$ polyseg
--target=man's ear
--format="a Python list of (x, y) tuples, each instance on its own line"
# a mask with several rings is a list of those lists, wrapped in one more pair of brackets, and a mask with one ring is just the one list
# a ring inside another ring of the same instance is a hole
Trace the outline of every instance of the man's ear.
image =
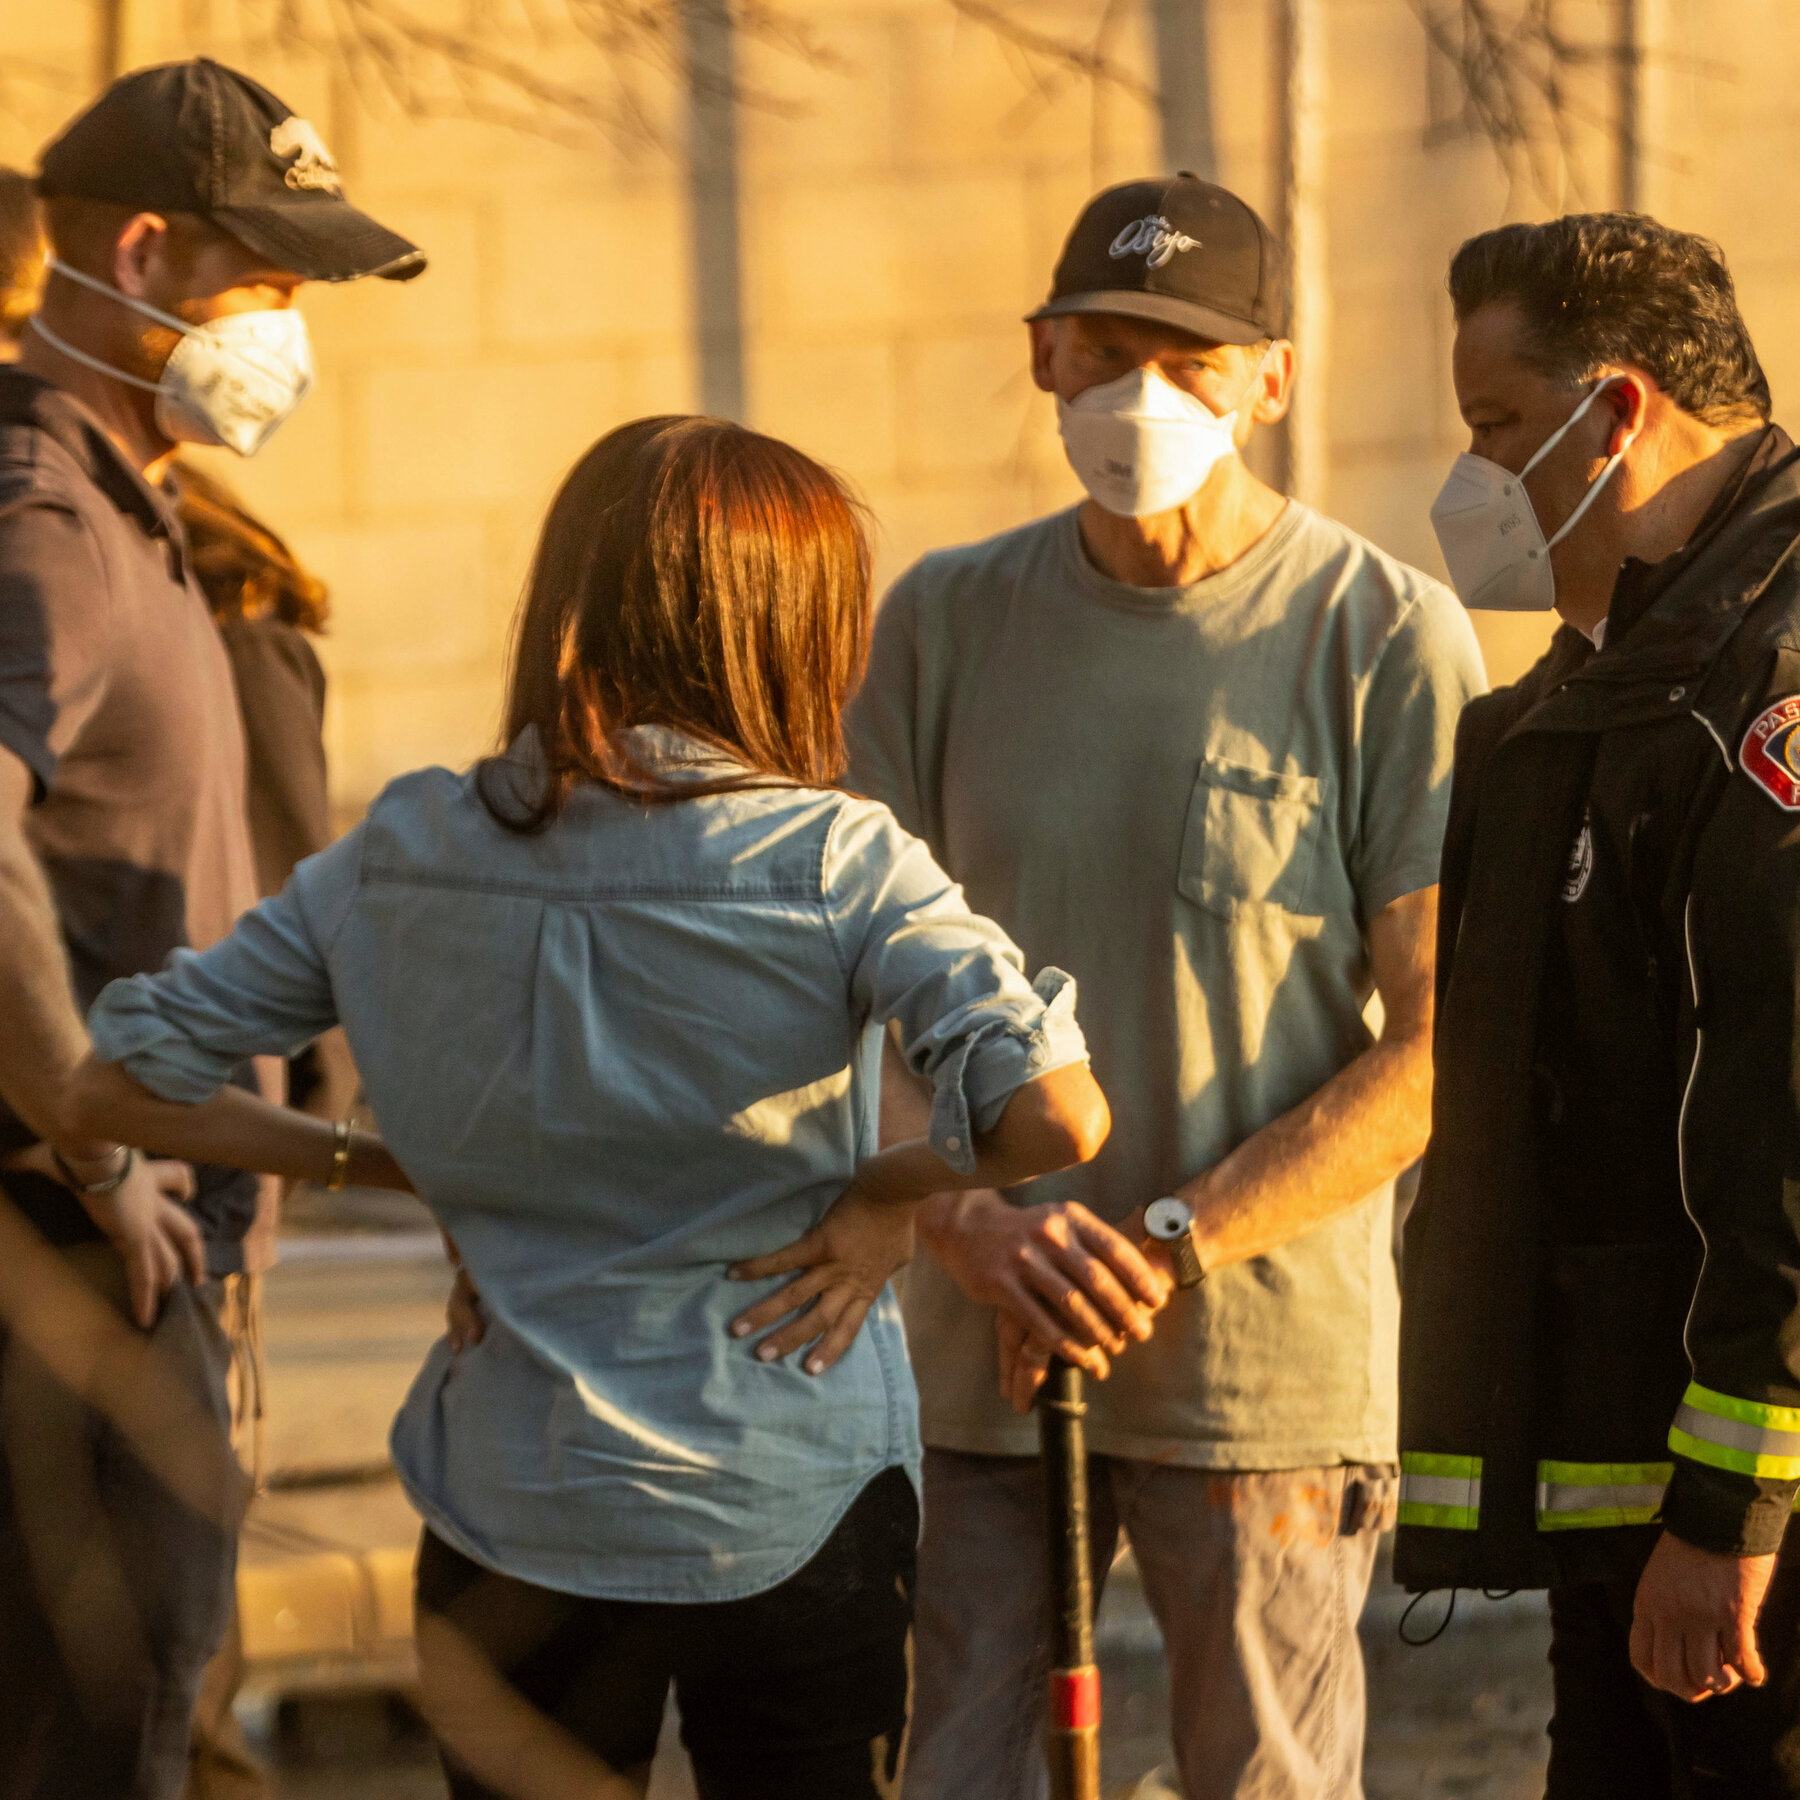
[(159, 214), (146, 212), (133, 215), (122, 227), (114, 245), (112, 273), (114, 284), (121, 292), (133, 298), (143, 298), (155, 279), (155, 272), (166, 256), (169, 236), (169, 222)]
[(1052, 364), (1056, 325), (1055, 319), (1034, 319), (1027, 322), (1030, 343), (1032, 380), (1039, 389), (1046, 392), (1054, 392)]
[(1252, 383), (1251, 393), (1240, 408), (1240, 445), (1248, 439), (1250, 426), (1278, 423), (1289, 411), (1295, 372), (1295, 355), (1293, 343), (1284, 339), (1276, 339), (1262, 354), (1261, 365)]
[(1645, 427), (1650, 402), (1651, 384), (1646, 376), (1635, 370), (1624, 369), (1604, 372), (1610, 382), (1602, 401), (1610, 410), (1610, 430), (1605, 454), (1609, 457), (1622, 453), (1627, 446)]

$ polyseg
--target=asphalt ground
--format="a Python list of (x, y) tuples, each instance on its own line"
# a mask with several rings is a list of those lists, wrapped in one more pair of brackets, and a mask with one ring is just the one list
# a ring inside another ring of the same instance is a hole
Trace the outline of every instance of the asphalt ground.
[[(291, 1213), (286, 1259), (267, 1284), (268, 1409), (265, 1461), (281, 1490), (261, 1503), (246, 1540), (246, 1559), (278, 1562), (290, 1545), (339, 1544), (353, 1553), (408, 1544), (416, 1529), (394, 1484), (371, 1479), (384, 1458), (388, 1424), (440, 1322), (447, 1273), (425, 1216), (405, 1202), (303, 1196)], [(1541, 1595), (1492, 1602), (1465, 1594), (1443, 1635), (1424, 1649), (1402, 1645), (1397, 1628), (1407, 1599), (1380, 1572), (1361, 1626), (1371, 1699), (1365, 1777), (1368, 1800), (1535, 1800), (1542, 1792), (1548, 1695), (1546, 1618)], [(428, 1740), (401, 1695), (386, 1691), (317, 1692), (282, 1698), (254, 1668), (241, 1714), (254, 1747), (271, 1767), (279, 1800), (443, 1800), (445, 1790)], [(1168, 1689), (1160, 1640), (1128, 1559), (1114, 1573), (1097, 1627), (1104, 1695), (1103, 1770), (1108, 1800), (1169, 1800), (1180, 1792), (1168, 1765)], [(692, 1800), (693, 1789), (670, 1716), (650, 1800)], [(1437, 1621), (1421, 1608), (1409, 1628), (1415, 1635)]]

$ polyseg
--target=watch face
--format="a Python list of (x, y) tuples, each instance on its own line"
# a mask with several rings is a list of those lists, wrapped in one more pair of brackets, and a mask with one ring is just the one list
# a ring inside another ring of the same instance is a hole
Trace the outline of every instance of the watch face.
[(1171, 1241), (1182, 1237), (1190, 1230), (1192, 1223), (1191, 1209), (1182, 1201), (1172, 1196), (1155, 1200), (1146, 1210), (1145, 1219), (1147, 1234), (1161, 1241)]

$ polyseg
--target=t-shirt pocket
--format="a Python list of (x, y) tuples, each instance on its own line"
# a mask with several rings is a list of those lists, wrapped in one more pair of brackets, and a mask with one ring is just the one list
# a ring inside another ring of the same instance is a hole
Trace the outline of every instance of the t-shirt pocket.
[(1323, 784), (1318, 777), (1253, 767), (1210, 755), (1203, 762), (1192, 793), (1184, 833), (1177, 883), (1181, 895), (1228, 919), (1248, 907), (1274, 907), (1299, 916), (1314, 916), (1313, 871), (1322, 817)]

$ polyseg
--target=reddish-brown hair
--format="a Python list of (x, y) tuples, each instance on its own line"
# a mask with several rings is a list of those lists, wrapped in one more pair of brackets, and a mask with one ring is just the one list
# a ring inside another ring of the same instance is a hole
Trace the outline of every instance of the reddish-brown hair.
[[(483, 769), (482, 795), (497, 819), (520, 832), (541, 829), (559, 814), (576, 780), (596, 781), (645, 800), (661, 801), (773, 782), (827, 787), (841, 774), (845, 758), (840, 715), (867, 658), (870, 557), (860, 506), (835, 475), (786, 443), (721, 420), (661, 415), (619, 427), (591, 448), (567, 477), (548, 513), (516, 629), (504, 741), (534, 727), (548, 772), (543, 791), (531, 797), (500, 792), (495, 762)], [(671, 781), (633, 757), (620, 734), (640, 724), (675, 728), (735, 758), (746, 770), (716, 779)]]
[(309, 633), (323, 633), (330, 608), (325, 584), (304, 568), (280, 536), (251, 513), (224, 482), (183, 458), (173, 465), (167, 478), (176, 496), (196, 577), (217, 620), (275, 618)]

